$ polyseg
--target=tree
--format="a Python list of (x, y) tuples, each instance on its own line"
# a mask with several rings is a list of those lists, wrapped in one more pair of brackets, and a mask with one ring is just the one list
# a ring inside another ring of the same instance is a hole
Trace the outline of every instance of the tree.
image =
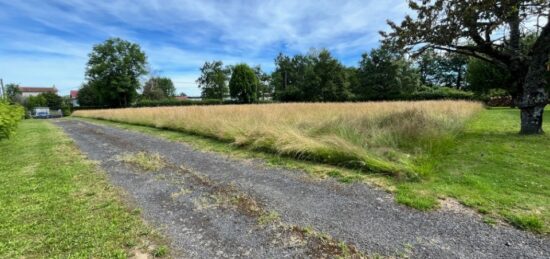
[(88, 81), (88, 85), (95, 88), (98, 96), (99, 105), (105, 105), (111, 107), (127, 107), (134, 101), (137, 96), (137, 89), (140, 87), (139, 82), (139, 78), (146, 74), (146, 55), (141, 50), (139, 45), (117, 38), (111, 38), (100, 44), (94, 46), (92, 51), (89, 55), (89, 59), (86, 69), (86, 76)]
[(419, 74), (411, 68), (411, 64), (407, 61), (397, 52), (393, 52), (384, 46), (378, 49), (374, 49), (369, 53), (363, 54), (358, 72), (358, 76), (360, 83), (359, 87), (355, 89), (355, 94), (362, 100), (380, 100), (397, 99), (405, 94), (409, 94), (413, 92), (419, 87), (420, 79)]
[(6, 95), (9, 102), (13, 103), (20, 102), (20, 97), (22, 93), (21, 92), (18, 85), (16, 84), (7, 84), (6, 87)]
[[(545, 73), (549, 59), (550, 50), (550, 5), (547, 0), (481, 0), (477, 1), (459, 0), (409, 0), (409, 7), (416, 12), (416, 17), (407, 16), (401, 24), (389, 23), (392, 29), (389, 33), (381, 32), (385, 43), (399, 49), (411, 50), (416, 47), (420, 51), (431, 48), (475, 57), (496, 65), (506, 70), (510, 76), (507, 84), (511, 92), (517, 93), (517, 105), (521, 110), (521, 134), (538, 134), (543, 132), (542, 127), (543, 112), (548, 100), (548, 95), (545, 89), (547, 84)], [(523, 34), (531, 33), (536, 30), (534, 42), (527, 52), (522, 51), (521, 40)], [(506, 32), (506, 36), (494, 38), (502, 32)], [(538, 22), (542, 20), (546, 23), (541, 26)], [(538, 17), (547, 17), (539, 20)]]
[(271, 83), (270, 85), (271, 76), (266, 73), (262, 70), (260, 65), (256, 65), (253, 69), (257, 78), (258, 78), (258, 98), (264, 101), (267, 97), (271, 97), (273, 93), (273, 89)]
[(428, 49), (416, 56), (416, 65), (419, 71), (421, 81), (423, 85), (429, 86), (450, 87), (458, 89), (462, 89), (465, 88), (465, 75), (468, 58), (464, 55), (453, 53), (437, 52), (432, 49)]
[(233, 70), (229, 84), (229, 88), (231, 97), (239, 100), (239, 102), (246, 103), (251, 103), (257, 101), (257, 94), (259, 82), (253, 69), (248, 66), (248, 65), (243, 63), (238, 65), (234, 66)]
[(144, 84), (142, 96), (146, 99), (155, 100), (160, 100), (176, 96), (175, 95), (175, 88), (173, 83), (170, 78), (160, 77), (152, 77)]
[(308, 102), (323, 101), (344, 101), (352, 98), (352, 94), (349, 81), (348, 72), (345, 67), (339, 61), (332, 57), (329, 51), (325, 50), (318, 51), (313, 49), (306, 55), (298, 54), (291, 58), (280, 53), (275, 62), (276, 67), (272, 75), (272, 87), (275, 89), (274, 98), (281, 101), (304, 101)]
[(85, 83), (87, 84), (83, 84), (79, 90), (77, 98), (79, 105), (85, 107), (93, 107), (102, 106), (101, 103), (102, 103), (99, 94), (97, 90), (94, 86), (89, 83)]
[(57, 110), (61, 109), (62, 103), (63, 102), (62, 97), (61, 97), (54, 93), (50, 92), (44, 92), (46, 93), (42, 93), (38, 96), (43, 96), (46, 101), (45, 107), (46, 106), (53, 110)]
[(201, 90), (201, 97), (208, 99), (218, 99), (222, 100), (227, 95), (228, 91), (227, 82), (229, 78), (230, 72), (229, 68), (224, 68), (222, 61), (214, 61), (210, 62), (206, 62), (200, 69), (201, 75), (196, 81), (198, 84), (198, 86)]
[(313, 61), (314, 67), (313, 69), (315, 77), (314, 79), (317, 86), (317, 93), (310, 97), (312, 101), (325, 101), (329, 102), (336, 101), (345, 101), (351, 99), (352, 95), (349, 84), (345, 67), (337, 60), (331, 56), (330, 52), (326, 50), (321, 50), (319, 53), (313, 56)]
[(507, 91), (506, 85), (509, 80), (509, 75), (506, 70), (500, 67), (486, 61), (474, 58), (471, 58), (468, 63), (466, 75), (466, 80), (469, 86), (469, 90), (479, 94), (487, 94), (492, 89), (502, 89)]
[(272, 75), (272, 86), (274, 89), (274, 99), (282, 101), (312, 101), (313, 97), (315, 94), (315, 73), (313, 67), (313, 61), (310, 55), (304, 55), (298, 54), (291, 58), (280, 53), (275, 60), (276, 67)]
[(34, 96), (29, 96), (25, 101), (25, 105), (29, 111), (36, 107), (46, 107), (48, 104), (48, 102), (46, 98), (41, 94), (40, 95)]

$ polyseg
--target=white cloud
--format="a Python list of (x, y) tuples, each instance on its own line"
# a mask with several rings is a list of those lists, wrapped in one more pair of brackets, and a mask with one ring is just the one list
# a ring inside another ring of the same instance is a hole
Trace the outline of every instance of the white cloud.
[[(69, 1), (37, 1), (0, 1), (1, 24), (0, 35), (11, 40), (0, 42), (0, 53), (8, 51), (10, 59), (0, 58), (0, 76), (25, 84), (52, 81), (66, 92), (83, 82), (85, 57), (93, 45), (109, 37), (119, 37), (139, 43), (147, 53), (153, 70), (160, 70), (166, 75), (185, 83), (180, 85), (181, 89), (195, 87), (191, 84), (198, 76), (199, 66), (207, 60), (220, 59), (227, 64), (242, 62), (261, 65), (265, 68), (273, 68), (273, 59), (278, 52), (294, 53), (305, 52), (312, 47), (318, 48), (326, 47), (338, 56), (347, 57), (354, 55), (359, 59), (359, 54), (378, 44), (378, 31), (386, 28), (386, 19), (400, 20), (407, 9), (405, 0), (367, 1), (356, 0), (342, 1), (296, 1), (290, 0), (270, 1), (194, 1), (190, 0), (104, 1), (75, 0)], [(34, 58), (35, 64), (27, 56), (17, 56), (17, 51), (50, 54), (55, 57), (44, 55)], [(66, 55), (61, 63), (56, 55)], [(26, 66), (18, 70), (12, 66)], [(182, 90), (192, 94), (192, 90)], [(30, 73), (17, 72), (26, 70)]]

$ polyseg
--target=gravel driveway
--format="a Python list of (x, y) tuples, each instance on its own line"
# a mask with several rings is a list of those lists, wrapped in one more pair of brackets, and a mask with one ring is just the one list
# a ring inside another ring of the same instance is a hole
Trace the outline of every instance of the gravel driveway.
[[(71, 119), (55, 122), (74, 139), (77, 145), (90, 159), (99, 161), (112, 183), (124, 189), (143, 213), (146, 220), (156, 226), (169, 239), (177, 257), (226, 258), (336, 257), (387, 256), (395, 257), (434, 258), (550, 258), (550, 239), (505, 226), (492, 227), (482, 222), (479, 216), (459, 210), (447, 209), (431, 212), (420, 212), (395, 203), (389, 194), (364, 184), (342, 184), (331, 179), (325, 180), (313, 179), (303, 172), (266, 167), (261, 161), (235, 160), (220, 154), (198, 151), (183, 143), (177, 143), (138, 133)], [(165, 163), (161, 169), (151, 171), (121, 160), (120, 155), (138, 153), (159, 154)]]

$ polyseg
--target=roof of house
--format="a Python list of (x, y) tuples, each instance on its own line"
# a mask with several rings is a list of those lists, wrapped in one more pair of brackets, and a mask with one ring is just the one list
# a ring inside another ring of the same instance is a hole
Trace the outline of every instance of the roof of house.
[(56, 93), (57, 91), (58, 90), (54, 87), (24, 87), (20, 86), (17, 88), (19, 88), (21, 92), (42, 92), (40, 93), (47, 92), (51, 92)]
[(74, 99), (76, 99), (78, 96), (78, 90), (71, 90), (70, 93), (70, 97)]
[(175, 99), (180, 100), (186, 100), (189, 98), (186, 96), (175, 96)]

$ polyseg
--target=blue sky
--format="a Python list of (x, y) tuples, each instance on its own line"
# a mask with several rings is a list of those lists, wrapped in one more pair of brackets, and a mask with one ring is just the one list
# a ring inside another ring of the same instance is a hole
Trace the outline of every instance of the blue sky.
[(84, 80), (84, 72), (88, 54), (94, 45), (112, 37), (119, 37), (139, 44), (148, 56), (149, 68), (153, 74), (172, 78), (179, 92), (195, 95), (201, 94), (194, 81), (199, 75), (199, 67), (207, 60), (221, 60), (226, 64), (245, 62), (251, 65), (260, 65), (269, 72), (274, 68), (273, 60), (280, 51), (289, 55), (306, 52), (311, 48), (327, 48), (346, 65), (356, 65), (362, 53), (378, 46), (379, 36), (377, 31), (387, 29), (386, 20), (401, 20), (407, 9), (405, 0), (309, 1), (304, 0), (252, 1), (209, 1), (205, 0), (185, 1), (153, 0), (133, 1), (69, 0), (65, 1), (47, 0), (0, 0), (0, 74), (5, 83), (15, 83), (26, 86), (56, 86), (62, 95), (68, 94), (69, 90), (78, 88)]

